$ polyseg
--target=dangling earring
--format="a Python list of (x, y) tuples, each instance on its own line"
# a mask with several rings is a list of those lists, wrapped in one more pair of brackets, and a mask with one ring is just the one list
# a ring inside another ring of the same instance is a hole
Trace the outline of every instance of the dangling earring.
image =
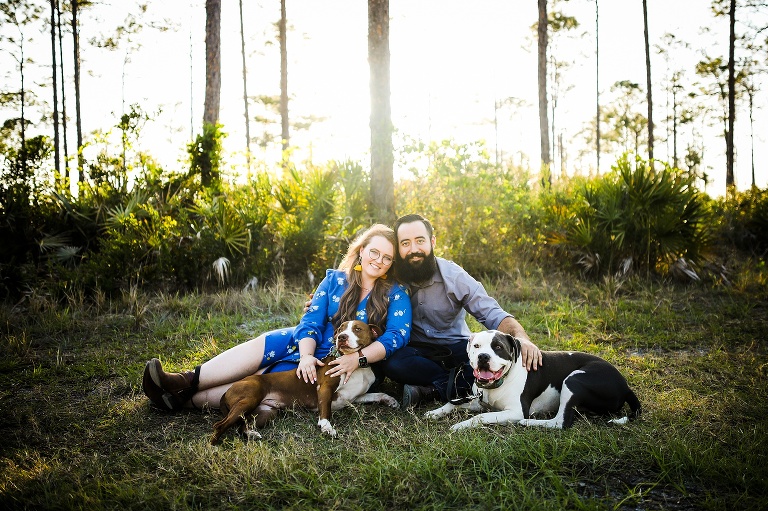
[(381, 280), (385, 280), (389, 277), (388, 276), (386, 273), (384, 274), (380, 277), (379, 277)]
[(356, 271), (362, 271), (361, 261), (362, 263), (362, 261), (360, 257), (358, 257), (358, 263), (352, 268)]

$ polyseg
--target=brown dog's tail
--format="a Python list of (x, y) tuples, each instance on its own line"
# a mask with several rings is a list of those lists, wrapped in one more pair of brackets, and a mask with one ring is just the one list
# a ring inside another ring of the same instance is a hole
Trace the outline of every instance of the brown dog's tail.
[(219, 410), (221, 414), (225, 416), (229, 414), (229, 408), (227, 400), (225, 400), (223, 394), (220, 400), (219, 406)]

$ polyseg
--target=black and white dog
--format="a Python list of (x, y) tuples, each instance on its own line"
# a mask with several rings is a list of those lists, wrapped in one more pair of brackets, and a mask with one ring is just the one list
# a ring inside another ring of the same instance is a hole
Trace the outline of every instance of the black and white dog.
[[(456, 400), (426, 414), (426, 418), (441, 418), (458, 408), (465, 408), (482, 413), (452, 426), (452, 431), (486, 424), (507, 423), (554, 428), (569, 428), (573, 423), (576, 408), (601, 415), (619, 414), (626, 402), (630, 408), (629, 416), (610, 421), (622, 424), (639, 416), (641, 411), (640, 402), (621, 373), (610, 363), (595, 355), (579, 352), (542, 352), (543, 364), (535, 371), (528, 372), (522, 365), (520, 341), (513, 336), (493, 330), (476, 333), (468, 344), (467, 350), (476, 381), (474, 388), (476, 395), (463, 402)], [(557, 412), (552, 419), (531, 419), (533, 415)]]

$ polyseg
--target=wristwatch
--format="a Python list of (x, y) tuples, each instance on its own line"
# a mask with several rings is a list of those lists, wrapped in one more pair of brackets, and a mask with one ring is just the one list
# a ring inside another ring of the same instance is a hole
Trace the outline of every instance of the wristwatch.
[(359, 357), (358, 361), (360, 369), (361, 368), (365, 368), (369, 366), (367, 358), (360, 349), (358, 352)]

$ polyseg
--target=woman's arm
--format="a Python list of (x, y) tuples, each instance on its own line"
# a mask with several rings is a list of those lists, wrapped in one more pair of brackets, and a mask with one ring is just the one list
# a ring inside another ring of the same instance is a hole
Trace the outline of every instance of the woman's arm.
[(308, 383), (315, 383), (317, 379), (316, 366), (321, 366), (326, 365), (314, 356), (316, 345), (315, 340), (309, 337), (305, 337), (298, 341), (300, 357), (299, 364), (296, 372), (298, 377)]
[(322, 341), (322, 336), (327, 324), (327, 319), (329, 316), (330, 296), (330, 292), (333, 287), (333, 274), (329, 271), (326, 276), (320, 283), (314, 293), (310, 304), (301, 319), (295, 330), (294, 335), (299, 341), (309, 337), (315, 341), (315, 345), (312, 349), (312, 355), (316, 348)]
[[(410, 337), (412, 314), (410, 296), (403, 286), (396, 284), (389, 295), (389, 302), (385, 332), (375, 341), (370, 345), (362, 350), (369, 364), (381, 361), (390, 356), (396, 350), (407, 344)], [(328, 364), (334, 367), (326, 373), (331, 376), (344, 375), (343, 383), (346, 383), (351, 375), (359, 366), (359, 353), (342, 356)]]
[(412, 307), (409, 294), (405, 287), (399, 284), (395, 284), (389, 296), (389, 301), (385, 332), (376, 340), (382, 345), (385, 350), (385, 356), (382, 358), (388, 358), (396, 350), (404, 346), (409, 342), (412, 322)]

